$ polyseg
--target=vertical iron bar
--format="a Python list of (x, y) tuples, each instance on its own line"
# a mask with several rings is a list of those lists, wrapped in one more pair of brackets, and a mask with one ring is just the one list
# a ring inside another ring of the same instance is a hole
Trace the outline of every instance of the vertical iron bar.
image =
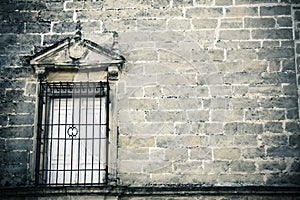
[(80, 82), (79, 89), (79, 112), (78, 127), (79, 134), (78, 135), (78, 173), (77, 182), (79, 185), (80, 179), (80, 151), (81, 143), (80, 138), (81, 140), (80, 136), (80, 132), (81, 118), (81, 106), (82, 90), (82, 82)]
[[(64, 150), (64, 161), (63, 166), (64, 164), (63, 169), (63, 186), (65, 185), (66, 165), (66, 151), (67, 137), (66, 139), (67, 131), (67, 123), (68, 107), (68, 98), (65, 98), (66, 102), (65, 115), (65, 133), (64, 131), (65, 138), (64, 143), (65, 141)], [(66, 96), (68, 96), (68, 88), (66, 88)], [(62, 84), (60, 89), (62, 89), (63, 85), (62, 87)]]
[[(74, 137), (72, 132), (71, 141), (71, 156), (70, 160), (71, 158), (70, 175), (70, 185), (72, 184), (73, 166), (73, 153), (74, 141)], [(74, 127), (74, 102), (75, 104), (74, 97), (74, 91), (75, 83), (73, 86), (73, 94), (71, 98), (72, 98), (72, 107), (71, 111), (72, 117), (71, 121), (72, 119), (72, 125), (70, 126)]]
[(58, 184), (59, 170), (59, 162), (60, 158), (59, 153), (59, 149), (60, 139), (61, 141), (60, 136), (60, 128), (61, 112), (61, 89), (59, 89), (58, 108), (58, 119), (57, 130), (58, 128), (57, 132), (58, 130), (57, 143), (57, 164), (56, 168), (57, 166), (56, 175), (56, 185)]
[(105, 175), (106, 175), (105, 179), (105, 183), (107, 183), (108, 179), (108, 159), (109, 151), (108, 153), (109, 149), (108, 147), (109, 143), (108, 144), (109, 140), (109, 130), (110, 132), (109, 123), (109, 112), (110, 96), (110, 92), (109, 83), (107, 80), (106, 87), (106, 91), (107, 89), (106, 94), (107, 92), (106, 97), (106, 103), (105, 101), (106, 107), (106, 148), (105, 146), (106, 150), (106, 156), (105, 160), (106, 164)]
[(99, 114), (99, 126), (100, 124), (99, 133), (99, 140), (98, 138), (99, 142), (99, 177), (98, 182), (100, 185), (101, 181), (101, 174), (102, 170), (101, 167), (101, 163), (102, 159), (103, 159), (101, 155), (102, 143), (102, 133), (103, 135), (102, 130), (103, 125), (102, 122), (102, 101), (103, 95), (102, 97), (102, 92), (104, 92), (104, 88), (102, 86), (102, 82), (97, 83), (99, 84), (100, 94), (99, 98), (100, 102), (99, 111), (100, 109)]
[(93, 91), (93, 104), (92, 102), (93, 106), (92, 104), (93, 109), (92, 114), (93, 112), (92, 121), (92, 161), (91, 182), (93, 185), (93, 179), (94, 163), (94, 145), (95, 131), (94, 133), (95, 129), (94, 131), (95, 127), (95, 97), (96, 99), (95, 91), (96, 87), (94, 82), (93, 84), (93, 89), (92, 87)]
[(86, 184), (87, 167), (87, 146), (88, 130), (88, 97), (89, 89), (87, 86), (86, 91), (86, 95), (87, 93), (86, 98), (86, 122), (84, 123), (86, 123), (85, 127), (86, 125), (86, 129), (85, 136), (86, 136), (85, 141), (85, 163), (84, 178), (84, 184)]

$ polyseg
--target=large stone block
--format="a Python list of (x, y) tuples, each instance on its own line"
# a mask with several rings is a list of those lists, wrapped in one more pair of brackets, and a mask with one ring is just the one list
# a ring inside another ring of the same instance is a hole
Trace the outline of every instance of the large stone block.
[(156, 141), (156, 145), (157, 147), (168, 148), (187, 148), (203, 146), (203, 145), (207, 144), (207, 137), (203, 136), (179, 135), (181, 136), (176, 135), (178, 136), (157, 136)]
[(274, 18), (244, 18), (245, 28), (274, 28), (276, 24)]
[(190, 173), (194, 174), (203, 172), (202, 161), (188, 161), (184, 162), (175, 162), (174, 165), (174, 172), (177, 173), (182, 173), (187, 174), (185, 173)]
[(231, 0), (216, 0), (215, 3), (216, 6), (228, 6), (233, 5), (233, 1)]
[(232, 90), (230, 86), (216, 86), (212, 85), (214, 86), (209, 86), (210, 94), (213, 97), (227, 97), (232, 95)]
[(8, 120), (8, 116), (4, 114), (1, 114), (0, 117), (0, 127), (8, 125), (7, 124)]
[(245, 5), (258, 4), (262, 4), (271, 3), (269, 4), (274, 3), (278, 3), (277, 0), (236, 0), (236, 5), (243, 5), (247, 4)]
[(265, 122), (264, 129), (266, 132), (279, 133), (283, 132), (283, 123), (281, 122), (267, 122), (266, 124)]
[(290, 58), (294, 56), (294, 49), (292, 48), (267, 48), (259, 50), (258, 55), (258, 59), (261, 60), (268, 60), (284, 58)]
[(156, 42), (174, 43), (179, 42), (184, 40), (184, 32), (180, 31), (155, 31), (157, 32), (152, 32), (150, 36), (150, 40)]
[(10, 140), (6, 140), (6, 150), (8, 151), (12, 151), (16, 150), (21, 151), (32, 151), (33, 149), (33, 140), (31, 139), (8, 139)]
[(214, 1), (212, 0), (196, 0), (195, 3), (197, 5), (205, 5), (209, 6), (213, 5)]
[(268, 84), (274, 84), (284, 83), (295, 84), (296, 80), (296, 76), (294, 72), (283, 72), (271, 73), (267, 73), (263, 72), (261, 75), (263, 80), (263, 83)]
[(244, 111), (242, 110), (227, 110), (220, 109), (216, 110), (210, 110), (210, 120), (214, 122), (216, 121), (221, 122), (226, 122), (239, 121), (243, 121)]
[(243, 28), (243, 18), (223, 18), (225, 19), (221, 19), (221, 23), (220, 28), (224, 29), (229, 28)]
[(296, 133), (298, 134), (296, 134), (289, 136), (289, 145), (295, 147), (300, 147), (300, 134)]
[(40, 21), (62, 21), (73, 21), (73, 17), (74, 13), (73, 11), (65, 11), (61, 12), (53, 11), (42, 10), (40, 13), (39, 18)]
[(229, 162), (227, 161), (204, 161), (203, 163), (204, 167), (203, 172), (206, 174), (217, 174), (222, 173), (226, 172), (225, 173), (229, 171)]
[[(125, 77), (126, 85), (126, 86), (135, 87), (146, 86), (156, 84), (157, 80), (156, 76), (154, 75), (138, 75), (140, 76), (134, 75), (129, 75)], [(136, 90), (133, 91), (136, 92)]]
[(218, 132), (211, 132), (209, 136), (209, 140), (208, 145), (209, 147), (213, 147), (217, 148), (224, 147), (233, 146), (233, 142), (234, 138), (232, 135), (219, 134)]
[(125, 0), (121, 0), (117, 1), (105, 1), (104, 3), (104, 7), (107, 9), (113, 9), (120, 8), (118, 9), (130, 8), (143, 7), (143, 8), (152, 6), (151, 5), (151, 1), (149, 0), (141, 0), (143, 1), (137, 0), (133, 0), (129, 1)]
[(13, 102), (13, 101), (15, 102), (24, 101), (25, 97), (24, 95), (23, 97), (24, 91), (25, 90), (7, 90), (6, 93), (6, 101), (9, 102)]
[(235, 73), (230, 73), (224, 74), (224, 78), (223, 79), (225, 84), (248, 84), (253, 85), (260, 84), (264, 81), (261, 80), (260, 74), (259, 74), (256, 72), (250, 72), (252, 73), (246, 72), (237, 72)]
[(1, 163), (5, 163), (6, 165), (13, 164), (21, 164), (19, 163), (27, 164), (29, 160), (29, 157), (28, 152), (24, 151), (0, 151), (0, 161)]
[(34, 103), (20, 102), (5, 102), (7, 103), (2, 103), (2, 105), (0, 105), (0, 110), (5, 113), (19, 113), (17, 114), (24, 113), (29, 113), (31, 114), (35, 112), (35, 105)]
[(188, 8), (186, 11), (186, 17), (191, 18), (217, 18), (222, 16), (223, 14), (222, 8), (210, 8), (212, 7), (205, 8), (199, 7), (195, 7), (193, 8)]
[(291, 8), (288, 4), (287, 6), (283, 5), (274, 5), (272, 6), (261, 6), (260, 9), (260, 15), (262, 16), (266, 16), (283, 15), (290, 15), (291, 13)]
[(218, 20), (216, 19), (204, 19), (206, 20), (200, 19), (192, 19), (192, 24), (194, 29), (215, 29), (218, 25)]
[[(229, 109), (229, 100), (228, 98), (224, 98), (218, 97), (216, 98), (204, 99), (203, 102), (203, 108), (206, 109)], [(212, 92), (213, 94), (215, 93), (213, 92)], [(219, 92), (218, 93), (219, 95)]]
[[(72, 22), (57, 22), (59, 23), (54, 23), (53, 25), (53, 29), (52, 31), (56, 33), (72, 32), (75, 30), (76, 30), (76, 23)], [(100, 27), (99, 28), (100, 30)]]
[(266, 157), (265, 153), (265, 149), (262, 147), (247, 147), (242, 150), (242, 157), (246, 159), (259, 159), (264, 158)]
[(286, 173), (280, 172), (278, 173), (274, 173), (268, 174), (266, 182), (266, 184), (271, 185), (299, 185), (300, 183), (299, 181), (300, 179), (299, 173), (291, 173), (287, 175)]
[(149, 148), (145, 147), (140, 148), (136, 147), (138, 148), (120, 148), (118, 152), (119, 159), (123, 161), (124, 160), (149, 160)]
[(9, 115), (9, 125), (33, 125), (34, 123), (34, 115), (29, 115), (25, 114), (27, 115)]
[(279, 27), (291, 27), (293, 26), (293, 22), (291, 18), (292, 17), (277, 17), (279, 18), (275, 18), (277, 19), (277, 23)]
[[(234, 60), (215, 64), (220, 72), (228, 73), (241, 72), (263, 72), (267, 71), (268, 65), (269, 64), (265, 61), (259, 61), (253, 60), (257, 58), (257, 53), (252, 49), (234, 49), (236, 50), (231, 50), (227, 51), (227, 59), (230, 60)], [(246, 59), (245, 56), (249, 56)]]
[(300, 153), (299, 148), (297, 148), (285, 145), (281, 145), (283, 146), (276, 146), (267, 148), (267, 155), (271, 157), (280, 158), (284, 158), (299, 157), (300, 155)]
[(270, 120), (282, 120), (286, 119), (285, 112), (285, 110), (247, 110), (245, 113), (245, 119), (248, 120), (253, 121)]
[(166, 148), (160, 148), (154, 147), (156, 148), (150, 148), (149, 151), (149, 160), (158, 161), (165, 160), (165, 154)]
[(203, 41), (210, 41), (215, 39), (216, 37), (215, 30), (199, 30), (197, 31), (190, 31), (186, 33), (186, 37), (185, 40), (200, 43), (198, 44), (202, 44)]
[(140, 30), (148, 30), (155, 31), (162, 30), (166, 30), (167, 22), (165, 19), (138, 19), (137, 22), (137, 29)]
[(192, 6), (193, 4), (193, 0), (174, 0), (173, 2), (173, 6), (178, 7)]
[(258, 7), (230, 7), (225, 9), (226, 11), (226, 16), (229, 17), (234, 17), (251, 16), (258, 16)]
[(169, 20), (167, 25), (168, 29), (173, 30), (187, 30), (191, 29), (191, 23), (189, 19), (171, 19)]
[(258, 134), (262, 134), (263, 132), (263, 125), (259, 123), (252, 123), (238, 122), (234, 122), (232, 123), (226, 123), (225, 128), (224, 126), (225, 132), (225, 133), (230, 134), (237, 134), (241, 135), (248, 134), (253, 134), (257, 135)]
[(151, 136), (152, 137), (147, 136), (149, 137), (144, 136), (146, 137), (139, 136), (141, 137), (135, 136), (120, 136), (119, 139), (119, 146), (122, 148), (133, 148), (150, 147), (154, 147), (155, 143), (155, 138)]
[(291, 109), (296, 108), (298, 107), (297, 98), (291, 97), (272, 97), (270, 98), (263, 98), (259, 100), (259, 106), (263, 108), (282, 108)]
[(298, 122), (286, 122), (285, 126), (285, 130), (291, 133), (295, 133), (293, 134), (299, 133), (300, 130), (300, 126)]
[(243, 172), (252, 173), (256, 171), (256, 169), (255, 162), (253, 161), (234, 161), (230, 163), (230, 166), (231, 172)]
[(195, 148), (191, 149), (189, 155), (190, 155), (190, 159), (193, 160), (197, 160), (201, 161), (206, 160), (212, 160), (212, 149), (209, 147), (201, 147), (199, 148)]
[(7, 15), (8, 21), (13, 22), (37, 22), (38, 20), (38, 12), (27, 11), (19, 12), (21, 11), (17, 11), (9, 13), (8, 12), (8, 17)]
[(241, 29), (242, 30), (220, 30), (219, 37), (220, 40), (249, 40), (250, 38), (250, 32), (249, 30), (245, 30)]
[(282, 171), (286, 169), (287, 165), (288, 164), (281, 162), (283, 161), (277, 160), (279, 161), (274, 161), (270, 160), (272, 161), (259, 161), (257, 162), (258, 168), (259, 170), (266, 171)]
[(136, 159), (134, 160), (121, 160), (118, 165), (119, 169), (118, 169), (120, 173), (142, 173), (143, 167), (143, 162), (145, 161), (139, 161)]
[(208, 61), (206, 60), (213, 61), (223, 61), (224, 59), (224, 50), (218, 49), (205, 50), (201, 49), (192, 49), (191, 54), (191, 59), (194, 61)]
[(120, 184), (125, 185), (143, 185), (149, 183), (150, 183), (150, 176), (149, 174), (141, 173), (119, 173), (118, 176), (120, 180)]
[[(294, 160), (294, 162), (293, 160), (289, 170), (290, 171), (294, 172), (298, 172), (299, 174), (300, 170), (300, 161), (298, 160)], [(285, 165), (283, 164), (281, 163), (281, 165)], [(281, 169), (284, 167), (280, 168)]]
[(8, 187), (15, 187), (20, 185), (24, 185), (28, 184), (28, 179), (27, 163), (13, 163), (11, 164), (1, 165), (0, 167), (1, 171), (0, 175), (1, 179), (0, 181), (0, 185)]
[(2, 127), (0, 133), (0, 137), (3, 138), (31, 138), (33, 135), (33, 127), (31, 126), (21, 126), (19, 127)]
[(228, 184), (236, 186), (249, 185), (262, 185), (265, 183), (263, 174), (255, 173), (251, 173), (253, 174), (222, 174), (220, 175), (218, 180), (218, 184), (223, 185), (228, 185)]
[(293, 33), (292, 29), (259, 29), (255, 30), (252, 30), (252, 35), (253, 39), (292, 39), (293, 37)]
[(23, 22), (17, 23), (1, 22), (0, 25), (1, 26), (0, 33), (12, 33), (17, 34), (24, 33), (25, 26)]
[(158, 59), (158, 52), (156, 50), (148, 49), (135, 49), (137, 50), (132, 50), (130, 53), (129, 51), (127, 57), (128, 61), (132, 62), (141, 61), (153, 61)]
[(45, 35), (43, 38), (43, 42), (42, 45), (44, 46), (53, 45), (55, 43), (59, 42), (59, 41), (64, 39), (69, 36), (69, 37), (73, 36), (71, 34), (67, 35), (55, 34), (51, 35), (53, 34), (49, 35)]
[(184, 112), (182, 110), (178, 111), (162, 111), (158, 110), (160, 111), (150, 111), (146, 113), (146, 121), (151, 122), (179, 122), (186, 121), (186, 117)]
[[(109, 20), (105, 20), (103, 23), (103, 27), (105, 30), (112, 31), (123, 32), (127, 31), (131, 31), (136, 30), (137, 24), (136, 20), (132, 19), (129, 19), (125, 20), (115, 20), (113, 21)], [(99, 29), (100, 31), (100, 26)]]
[(232, 147), (233, 148), (227, 147), (223, 148), (217, 148), (213, 149), (213, 156), (214, 160), (235, 160), (240, 158), (241, 156), (241, 149)]
[(174, 148), (170, 147), (165, 150), (165, 160), (168, 161), (187, 161), (188, 159), (188, 149), (184, 148)]
[(33, 23), (26, 23), (26, 33), (49, 33), (51, 29), (51, 23), (47, 22), (35, 22)]
[(167, 173), (171, 174), (172, 170), (172, 162), (162, 161), (151, 161), (145, 162), (144, 160), (143, 165), (143, 172), (147, 174), (151, 173), (152, 174), (163, 174)]
[[(255, 62), (253, 61), (256, 60), (257, 60), (257, 54), (255, 50), (253, 49), (236, 49), (234, 50), (228, 50), (227, 53), (227, 60), (232, 61), (245, 61), (245, 63), (237, 63), (241, 66), (238, 68), (244, 68), (244, 70), (247, 70), (247, 68), (251, 70), (251, 68), (255, 70), (255, 69), (259, 69), (256, 71), (260, 71), (265, 69), (260, 67), (264, 64), (263, 63)], [(242, 70), (235, 70), (238, 71), (244, 71)], [(249, 63), (246, 62), (250, 61), (249, 62)], [(251, 66), (252, 64), (252, 68)]]
[(254, 146), (254, 147), (258, 145), (258, 142), (257, 135), (236, 135), (238, 136), (234, 136), (234, 144), (238, 146)]
[(188, 111), (186, 112), (187, 116), (187, 119), (192, 122), (199, 122), (208, 121), (209, 119), (209, 111), (207, 110), (196, 110), (194, 111)]

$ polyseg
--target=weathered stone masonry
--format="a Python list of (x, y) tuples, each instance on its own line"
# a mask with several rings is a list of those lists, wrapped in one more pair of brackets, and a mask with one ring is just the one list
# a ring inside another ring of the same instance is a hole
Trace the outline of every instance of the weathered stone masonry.
[(118, 131), (118, 143), (115, 148), (118, 156), (116, 166), (112, 166), (117, 172), (112, 179), (115, 186), (183, 185), (218, 186), (280, 186), (295, 187), (300, 185), (300, 166), (299, 155), (300, 151), (298, 95), (299, 71), (299, 49), (300, 4), (295, 0), (186, 0), (182, 1), (172, 0), (115, 1), (43, 0), (9, 0), (0, 3), (0, 99), (0, 184), (2, 188), (22, 186), (31, 187), (34, 183), (36, 94), (37, 78), (29, 61), (33, 55), (67, 37), (74, 35), (77, 21), (82, 23), (82, 37), (110, 48), (111, 41), (106, 39), (103, 32), (118, 31), (120, 54), (126, 58), (126, 63), (121, 76), (115, 87), (116, 93), (112, 103), (116, 110), (113, 119)]

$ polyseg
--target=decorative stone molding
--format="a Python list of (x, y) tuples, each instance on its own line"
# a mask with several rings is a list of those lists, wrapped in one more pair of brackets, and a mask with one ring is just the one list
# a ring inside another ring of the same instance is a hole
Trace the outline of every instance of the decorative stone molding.
[(100, 72), (98, 71), (106, 72), (108, 80), (113, 81), (118, 80), (121, 70), (125, 62), (125, 58), (118, 53), (118, 44), (117, 40), (118, 34), (114, 32), (108, 32), (107, 34), (113, 34), (113, 43), (111, 49), (106, 48), (95, 43), (89, 40), (83, 39), (81, 37), (81, 28), (79, 22), (76, 33), (74, 37), (69, 37), (47, 48), (33, 57), (30, 63), (34, 68), (37, 75), (40, 80), (46, 79), (48, 72), (56, 72), (65, 71), (77, 73), (78, 72)]

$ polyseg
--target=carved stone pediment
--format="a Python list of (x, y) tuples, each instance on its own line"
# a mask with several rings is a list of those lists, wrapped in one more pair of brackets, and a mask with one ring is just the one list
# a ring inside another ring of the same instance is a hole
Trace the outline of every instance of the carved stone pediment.
[[(38, 77), (42, 79), (49, 72), (69, 71), (73, 72), (96, 71), (107, 71), (107, 76), (109, 80), (117, 80), (119, 76), (119, 73), (122, 68), (125, 61), (124, 57), (115, 52), (116, 40), (114, 42), (111, 49), (108, 49), (93, 42), (89, 40), (83, 39), (82, 40), (80, 36), (76, 36), (72, 38), (69, 37), (47, 48), (43, 51), (34, 56), (30, 62), (33, 66)], [(113, 38), (115, 39), (115, 33)]]

